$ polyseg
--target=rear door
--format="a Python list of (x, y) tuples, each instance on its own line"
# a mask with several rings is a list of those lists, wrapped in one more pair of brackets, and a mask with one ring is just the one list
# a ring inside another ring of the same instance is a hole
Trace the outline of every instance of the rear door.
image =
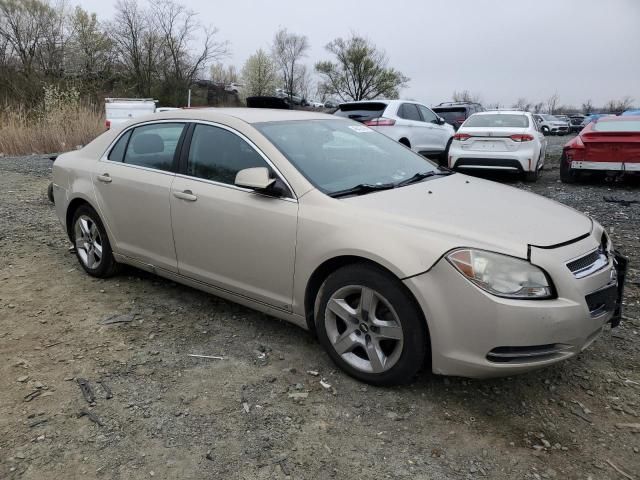
[(182, 159), (182, 173), (176, 176), (170, 195), (173, 232), (180, 274), (284, 310), (291, 310), (292, 300), (293, 272), (295, 259), (298, 204), (292, 193), (280, 198), (263, 195), (246, 188), (237, 187), (234, 183), (237, 172), (244, 168), (265, 167), (288, 188), (276, 170), (247, 139), (235, 131), (221, 125), (197, 123), (193, 129), (186, 156)]
[(92, 179), (101, 216), (106, 225), (115, 252), (145, 263), (175, 272), (177, 265), (171, 225), (170, 200), (170, 187), (174, 179), (177, 162), (177, 156), (185, 128), (185, 122), (158, 122), (135, 127), (124, 133), (105, 156), (98, 163)]
[(403, 103), (398, 106), (397, 116), (401, 119), (397, 122), (402, 126), (405, 127), (413, 150), (420, 153), (431, 151), (431, 148), (434, 142), (434, 135), (432, 131), (432, 126), (424, 122), (416, 104), (412, 103)]

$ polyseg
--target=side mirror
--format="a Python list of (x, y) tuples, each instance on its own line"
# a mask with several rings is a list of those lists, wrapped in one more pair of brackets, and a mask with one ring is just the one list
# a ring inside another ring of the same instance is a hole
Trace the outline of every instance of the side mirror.
[(253, 168), (248, 168), (238, 171), (235, 180), (235, 185), (242, 187), (250, 188), (258, 190), (264, 190), (271, 186), (276, 180), (269, 177), (269, 170), (265, 167), (255, 167)]
[(439, 125), (442, 125), (446, 123), (445, 119), (441, 117), (437, 117), (436, 123)]

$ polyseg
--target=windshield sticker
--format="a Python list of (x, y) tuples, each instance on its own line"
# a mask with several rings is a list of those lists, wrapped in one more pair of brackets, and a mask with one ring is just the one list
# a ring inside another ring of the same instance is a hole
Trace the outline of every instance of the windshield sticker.
[(374, 131), (368, 127), (356, 125), (354, 126), (349, 126), (350, 129), (357, 132), (362, 133), (366, 133)]

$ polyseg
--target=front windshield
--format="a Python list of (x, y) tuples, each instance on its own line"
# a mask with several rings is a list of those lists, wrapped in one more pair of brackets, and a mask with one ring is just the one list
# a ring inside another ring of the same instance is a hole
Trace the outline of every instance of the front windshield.
[(272, 142), (280, 151), (312, 184), (325, 193), (329, 194), (352, 188), (359, 185), (379, 185), (398, 184), (420, 173), (437, 172), (439, 168), (427, 159), (413, 152), (397, 142), (357, 122), (335, 119), (337, 120), (317, 120), (270, 122), (254, 124), (256, 128)]

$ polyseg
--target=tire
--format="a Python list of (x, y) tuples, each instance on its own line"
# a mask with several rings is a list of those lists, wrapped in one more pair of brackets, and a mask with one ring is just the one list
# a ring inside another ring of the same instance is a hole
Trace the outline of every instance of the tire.
[(548, 136), (550, 133), (550, 131), (548, 127), (544, 126), (541, 129), (541, 133), (542, 131), (543, 135)]
[(105, 229), (96, 211), (91, 207), (87, 205), (82, 205), (74, 212), (71, 229), (71, 233), (77, 259), (85, 272), (94, 277), (101, 278), (106, 278), (114, 275), (119, 270), (119, 264), (115, 261), (108, 237)]
[(448, 167), (448, 156), (450, 148), (453, 138), (451, 138), (447, 143), (445, 149), (440, 156), (438, 160), (438, 165)]
[[(331, 274), (320, 289), (317, 300), (316, 325), (319, 340), (335, 364), (355, 379), (379, 386), (403, 384), (411, 381), (423, 365), (430, 351), (428, 333), (422, 313), (413, 299), (398, 279), (378, 268), (364, 264), (344, 266)], [(361, 308), (364, 295), (366, 309)]]
[(50, 182), (47, 189), (47, 196), (49, 200), (52, 204), (55, 204), (55, 201), (53, 193), (53, 182)]
[(564, 153), (563, 153), (560, 159), (560, 179), (562, 183), (567, 183), (569, 184), (576, 183), (578, 179), (577, 177), (577, 173), (572, 170), (568, 162)]
[(526, 172), (524, 174), (524, 178), (525, 182), (530, 183), (536, 182), (539, 176), (539, 171), (536, 164), (536, 167), (534, 171)]

